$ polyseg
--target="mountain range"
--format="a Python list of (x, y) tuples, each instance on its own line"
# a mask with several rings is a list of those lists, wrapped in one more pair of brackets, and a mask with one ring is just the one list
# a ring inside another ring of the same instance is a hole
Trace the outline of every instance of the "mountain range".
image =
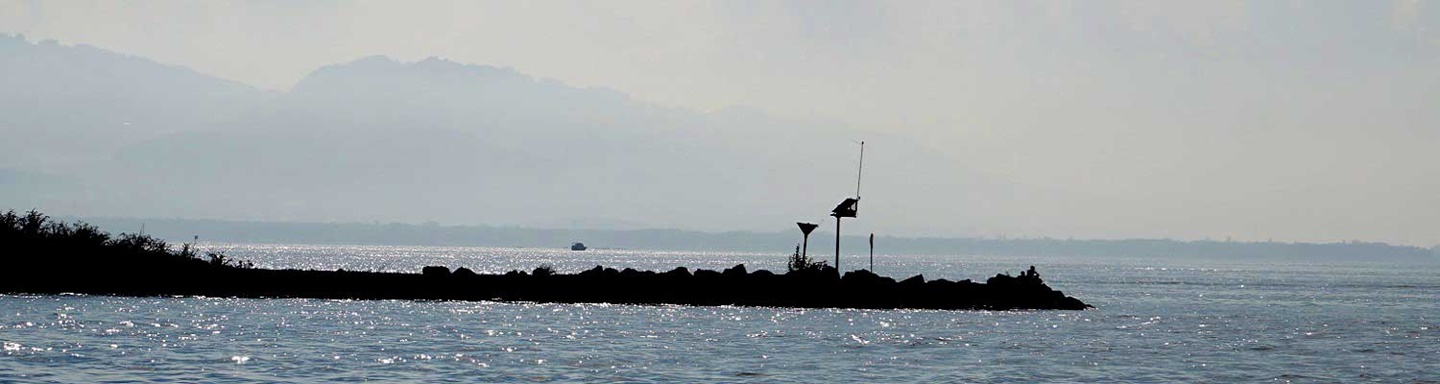
[(1049, 213), (1071, 213), (1085, 201), (985, 176), (903, 137), (826, 122), (773, 117), (744, 106), (700, 113), (636, 100), (616, 90), (574, 87), (507, 68), (457, 63), (437, 57), (410, 63), (377, 56), (319, 68), (286, 91), (269, 91), (175, 66), (88, 46), (28, 41), (20, 35), (0, 37), (0, 125), (9, 139), (0, 148), (0, 201), (11, 207), (82, 216), (174, 217), (247, 220), (345, 222), (395, 221), (567, 228), (675, 228), (695, 230), (783, 230), (797, 220), (824, 221), (831, 206), (856, 191), (858, 140), (867, 140), (862, 219), (854, 222), (854, 230), (901, 234), (985, 234), (1023, 228)]

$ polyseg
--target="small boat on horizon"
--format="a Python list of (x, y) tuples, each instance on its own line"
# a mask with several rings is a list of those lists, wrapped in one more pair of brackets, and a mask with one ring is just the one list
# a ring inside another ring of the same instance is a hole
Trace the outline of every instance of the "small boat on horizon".
[(583, 243), (579, 242), (576, 242), (571, 245), (570, 249), (573, 251), (583, 251), (587, 250), (587, 248)]

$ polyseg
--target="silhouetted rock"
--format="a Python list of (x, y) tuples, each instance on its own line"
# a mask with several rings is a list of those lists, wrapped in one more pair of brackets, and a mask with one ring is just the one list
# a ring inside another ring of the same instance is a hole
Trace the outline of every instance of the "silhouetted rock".
[(687, 277), (691, 276), (690, 271), (685, 267), (678, 267), (674, 269), (665, 273), (666, 275), (675, 276), (682, 276)]
[(938, 288), (945, 289), (958, 284), (958, 283), (954, 282), (944, 279), (939, 279), (935, 280), (931, 280), (925, 284)]
[(723, 276), (730, 277), (743, 277), (747, 274), (747, 270), (744, 264), (739, 264), (731, 268), (725, 269), (722, 273)]
[(604, 267), (598, 265), (593, 268), (580, 273), (581, 276), (591, 277), (595, 277), (604, 275), (605, 269)]
[(449, 268), (441, 266), (427, 266), (422, 269), (422, 275), (432, 278), (448, 277), (451, 273)]
[(879, 276), (867, 270), (855, 270), (857, 271), (846, 272), (841, 279), (846, 282), (863, 283), (872, 283), (879, 280)]

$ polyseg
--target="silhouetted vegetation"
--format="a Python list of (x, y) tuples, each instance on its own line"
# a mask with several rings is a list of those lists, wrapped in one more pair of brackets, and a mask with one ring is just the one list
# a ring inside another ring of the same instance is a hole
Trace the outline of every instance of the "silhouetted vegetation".
[(170, 244), (164, 240), (144, 234), (126, 233), (112, 235), (84, 222), (70, 223), (54, 220), (37, 210), (32, 210), (22, 213), (10, 210), (0, 215), (0, 241), (9, 251), (10, 259), (4, 261), (10, 265), (43, 264), (63, 264), (68, 266), (121, 265), (155, 267), (167, 265), (197, 265), (201, 263), (214, 267), (229, 268), (252, 268), (253, 263), (230, 258), (222, 253), (209, 252), (204, 260), (198, 257), (193, 243), (186, 243), (178, 250), (172, 250)]
[(789, 259), (787, 265), (788, 272), (807, 271), (822, 271), (828, 266), (827, 262), (809, 258), (807, 255), (802, 254), (799, 245)]
[(222, 253), (212, 252), (207, 252), (206, 256), (210, 265), (220, 267), (229, 267), (246, 269), (253, 268), (253, 263), (247, 260), (238, 260), (230, 258)]

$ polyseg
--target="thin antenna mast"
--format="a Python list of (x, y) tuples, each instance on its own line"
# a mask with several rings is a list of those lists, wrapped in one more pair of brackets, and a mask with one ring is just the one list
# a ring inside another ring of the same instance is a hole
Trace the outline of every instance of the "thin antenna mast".
[(863, 173), (864, 142), (864, 141), (860, 141), (860, 157), (859, 166), (857, 170), (857, 186), (856, 197), (858, 198), (860, 195), (860, 184)]

